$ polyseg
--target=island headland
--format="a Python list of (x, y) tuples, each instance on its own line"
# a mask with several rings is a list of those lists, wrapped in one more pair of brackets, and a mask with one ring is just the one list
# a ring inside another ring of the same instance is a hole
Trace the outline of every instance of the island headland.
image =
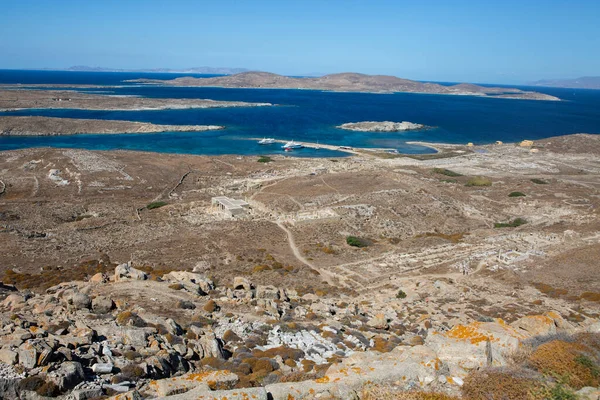
[(66, 135), (89, 134), (157, 133), (170, 131), (175, 132), (208, 131), (226, 129), (222, 126), (212, 125), (161, 125), (141, 122), (91, 119), (60, 118), (33, 116), (0, 116), (0, 136), (51, 136)]
[(397, 92), (462, 95), (480, 96), (502, 98), (558, 101), (557, 97), (541, 93), (513, 88), (487, 87), (471, 84), (461, 84), (446, 86), (434, 83), (426, 83), (382, 75), (368, 75), (356, 73), (343, 73), (327, 75), (319, 77), (296, 78), (264, 72), (245, 72), (237, 74), (219, 77), (207, 78), (183, 77), (170, 80), (136, 79), (129, 82), (178, 86), (195, 86), (237, 88), (270, 88), (309, 89), (346, 92), (392, 93)]
[(245, 107), (272, 106), (272, 103), (256, 103), (233, 101), (220, 101), (205, 99), (179, 99), (151, 98), (131, 96), (121, 96), (85, 93), (75, 91), (53, 90), (21, 90), (0, 90), (0, 110), (37, 109), (75, 109), (98, 110), (156, 110), (202, 108)]

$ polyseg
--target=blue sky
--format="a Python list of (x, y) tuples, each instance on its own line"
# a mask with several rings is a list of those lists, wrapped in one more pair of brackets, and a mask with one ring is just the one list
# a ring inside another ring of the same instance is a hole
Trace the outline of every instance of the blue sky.
[(174, 1), (134, 0), (0, 0), (0, 68), (52, 68), (82, 65), (122, 68), (175, 68), (199, 66), (241, 67), (285, 74), (329, 73), (350, 71), (374, 74), (388, 74), (418, 80), (519, 83), (540, 79), (600, 75), (600, 0), (532, 0), (410, 1), (266, 0)]

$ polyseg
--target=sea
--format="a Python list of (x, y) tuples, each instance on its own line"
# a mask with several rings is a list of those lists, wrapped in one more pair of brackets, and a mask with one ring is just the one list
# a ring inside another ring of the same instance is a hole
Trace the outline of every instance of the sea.
[[(216, 75), (157, 73), (85, 72), (16, 70), (0, 70), (0, 84), (43, 84), (45, 88), (55, 88), (57, 84), (107, 85), (101, 88), (73, 89), (85, 92), (124, 96), (140, 96), (158, 98), (189, 98), (274, 103), (274, 107), (258, 107), (141, 111), (111, 111), (60, 109), (34, 109), (0, 112), (0, 116), (41, 116), (135, 121), (175, 125), (224, 125), (226, 130), (203, 132), (169, 132), (149, 134), (85, 135), (42, 137), (0, 137), (0, 150), (40, 147), (77, 148), (95, 150), (126, 150), (207, 155), (263, 155), (284, 154), (280, 144), (261, 146), (253, 138), (271, 137), (276, 139), (301, 141), (339, 146), (394, 149), (406, 154), (425, 154), (436, 152), (431, 148), (408, 143), (415, 141), (462, 144), (485, 144), (497, 141), (514, 142), (526, 139), (533, 140), (574, 133), (600, 134), (600, 90), (591, 90), (514, 86), (526, 90), (534, 90), (559, 97), (563, 101), (539, 101), (448, 95), (401, 93), (385, 94), (329, 92), (314, 90), (277, 89), (237, 89), (155, 86), (126, 83), (131, 79), (173, 79), (180, 76), (211, 77)], [(335, 127), (343, 123), (361, 121), (409, 121), (434, 127), (427, 130), (392, 133), (372, 133), (341, 130)], [(347, 154), (332, 150), (306, 148), (285, 154), (298, 157), (339, 157)]]

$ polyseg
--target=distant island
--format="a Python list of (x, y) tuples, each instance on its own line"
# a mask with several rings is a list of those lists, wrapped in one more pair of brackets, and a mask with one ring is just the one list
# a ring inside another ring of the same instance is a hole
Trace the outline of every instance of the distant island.
[(160, 73), (185, 73), (204, 74), (225, 75), (241, 73), (250, 70), (243, 68), (217, 67), (207, 67), (207, 66), (176, 69), (167, 68), (141, 69), (124, 69), (100, 67), (84, 66), (72, 66), (64, 69), (58, 68), (59, 69), (51, 68), (45, 68), (45, 70), (58, 70), (84, 72), (137, 72)]
[(383, 121), (379, 122), (375, 121), (362, 121), (364, 122), (349, 123), (345, 123), (336, 127), (340, 129), (364, 132), (396, 132), (414, 130), (419, 130), (431, 128), (425, 125), (405, 121), (399, 122)]
[(159, 98), (150, 98), (131, 96), (120, 96), (85, 93), (73, 91), (41, 90), (23, 90), (21, 85), (4, 85), (3, 88), (18, 88), (22, 90), (11, 89), (7, 90), (0, 89), (0, 111), (6, 111), (22, 109), (75, 109), (98, 110), (131, 110), (135, 111), (148, 110), (155, 110), (205, 108), (243, 107), (271, 106), (271, 103), (253, 103), (237, 101), (221, 101), (205, 99)]
[(541, 93), (513, 88), (485, 87), (472, 84), (461, 84), (446, 86), (434, 83), (426, 83), (382, 75), (368, 75), (356, 73), (344, 73), (332, 74), (319, 77), (296, 78), (265, 72), (244, 72), (238, 74), (209, 78), (182, 77), (170, 80), (138, 79), (127, 81), (138, 83), (180, 86), (219, 87), (228, 88), (269, 88), (308, 89), (345, 92), (389, 93), (400, 92), (438, 94), (479, 96), (486, 97), (518, 99), (559, 101), (557, 97)]
[(89, 134), (157, 133), (162, 132), (196, 132), (218, 130), (224, 129), (224, 126), (208, 125), (160, 125), (149, 123), (130, 121), (89, 119), (59, 118), (35, 116), (8, 116), (6, 117), (0, 117), (0, 136), (57, 136), (66, 135)]
[(600, 76), (593, 76), (591, 77), (583, 77), (572, 79), (555, 79), (541, 80), (531, 83), (532, 86), (541, 86), (550, 87), (567, 88), (590, 89), (600, 89)]

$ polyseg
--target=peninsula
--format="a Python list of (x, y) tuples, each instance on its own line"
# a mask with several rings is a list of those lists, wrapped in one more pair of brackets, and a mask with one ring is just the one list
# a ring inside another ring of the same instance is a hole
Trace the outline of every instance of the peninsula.
[(127, 81), (139, 83), (179, 86), (217, 87), (232, 88), (271, 88), (308, 89), (345, 92), (389, 93), (400, 92), (479, 96), (520, 99), (559, 101), (557, 97), (541, 93), (521, 90), (514, 88), (487, 87), (470, 84), (460, 84), (449, 86), (433, 83), (426, 83), (382, 75), (368, 75), (356, 73), (342, 73), (326, 75), (321, 77), (300, 78), (284, 76), (266, 72), (244, 72), (233, 75), (209, 78), (182, 77), (170, 80), (138, 79)]
[(130, 96), (121, 96), (85, 93), (61, 90), (0, 90), (0, 111), (5, 111), (21, 109), (75, 109), (98, 110), (155, 110), (178, 109), (206, 108), (241, 107), (271, 106), (271, 103), (254, 103), (234, 101), (218, 101), (206, 99), (191, 99), (149, 98)]
[(0, 136), (53, 136), (66, 135), (89, 134), (156, 133), (174, 131), (180, 132), (187, 131), (204, 131), (225, 129), (223, 126), (209, 125), (160, 125), (149, 123), (130, 121), (104, 120), (94, 119), (56, 118), (51, 117), (31, 116), (9, 116), (5, 117), (0, 117)]
[(336, 128), (347, 130), (366, 132), (395, 132), (413, 130), (419, 130), (431, 128), (425, 125), (405, 121), (399, 122), (383, 121), (379, 122), (375, 121), (363, 121), (365, 122), (347, 123), (341, 124)]

